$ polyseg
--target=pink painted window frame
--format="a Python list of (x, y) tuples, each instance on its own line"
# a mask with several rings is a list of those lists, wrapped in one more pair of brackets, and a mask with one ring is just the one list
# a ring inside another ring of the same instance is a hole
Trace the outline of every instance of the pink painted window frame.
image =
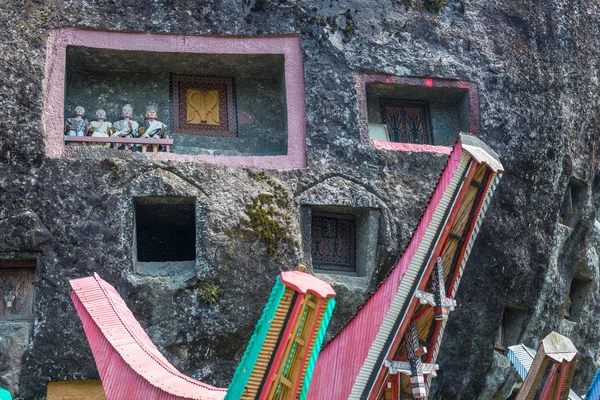
[(67, 46), (80, 46), (124, 50), (188, 53), (223, 54), (280, 54), (284, 55), (288, 143), (287, 154), (272, 156), (228, 156), (190, 155), (161, 152), (144, 154), (150, 159), (189, 162), (209, 163), (229, 166), (268, 169), (283, 169), (306, 168), (306, 127), (304, 97), (304, 79), (300, 35), (263, 36), (259, 37), (183, 35), (170, 34), (103, 31), (75, 28), (59, 28), (51, 31), (47, 44), (47, 53), (43, 85), (44, 101), (42, 119), (46, 156), (53, 158), (65, 157), (65, 144), (63, 138), (64, 120), (64, 105), (66, 50)]
[(357, 73), (356, 78), (356, 88), (358, 96), (358, 111), (360, 135), (362, 143), (367, 144), (378, 149), (383, 149), (399, 151), (420, 152), (428, 152), (446, 154), (451, 154), (452, 147), (391, 142), (370, 139), (369, 135), (368, 126), (367, 92), (366, 91), (367, 84), (375, 83), (398, 84), (408, 86), (415, 86), (427, 88), (446, 88), (467, 89), (469, 94), (469, 133), (478, 136), (480, 128), (480, 108), (478, 86), (476, 82), (434, 78), (409, 77), (379, 74), (369, 74)]

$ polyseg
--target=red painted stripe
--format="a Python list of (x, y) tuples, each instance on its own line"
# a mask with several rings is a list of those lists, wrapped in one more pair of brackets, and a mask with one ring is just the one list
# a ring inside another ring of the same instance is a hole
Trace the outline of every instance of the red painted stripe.
[(301, 381), (301, 377), (306, 368), (307, 363), (308, 361), (311, 344), (313, 343), (314, 337), (316, 333), (320, 315), (325, 301), (321, 300), (319, 303), (318, 307), (315, 311), (316, 313), (315, 318), (311, 327), (310, 336), (306, 339), (304, 352), (302, 356), (302, 365), (298, 372), (298, 374), (296, 377), (296, 382), (291, 398), (296, 399)]
[(565, 382), (565, 378), (567, 370), (569, 367), (569, 363), (565, 361), (564, 360), (561, 364), (561, 370), (560, 377), (558, 383), (558, 387), (557, 387), (555, 400), (560, 400), (563, 388)]
[[(558, 367), (559, 364), (553, 364), (553, 365), (544, 386), (539, 399), (542, 400), (548, 400), (550, 392), (552, 387), (555, 383), (555, 377)], [(533, 390), (536, 388), (530, 388)]]

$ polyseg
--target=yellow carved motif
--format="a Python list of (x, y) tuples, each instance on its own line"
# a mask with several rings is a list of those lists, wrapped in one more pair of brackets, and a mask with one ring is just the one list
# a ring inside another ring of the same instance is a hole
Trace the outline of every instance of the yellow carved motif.
[(194, 89), (187, 89), (186, 93), (187, 107), (187, 123), (196, 124), (202, 124), (217, 125), (220, 123), (219, 118), (219, 95), (218, 90), (212, 90), (204, 92)]
[(63, 381), (59, 382), (48, 382), (47, 400), (106, 400), (106, 398), (101, 381)]

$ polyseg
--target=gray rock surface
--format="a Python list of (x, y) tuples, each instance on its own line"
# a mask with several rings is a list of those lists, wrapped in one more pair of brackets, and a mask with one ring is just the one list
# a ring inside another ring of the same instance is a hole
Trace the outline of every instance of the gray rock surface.
[[(569, 335), (581, 353), (574, 389), (583, 394), (597, 366), (600, 337), (598, 237), (595, 225), (600, 179), (598, 172), (598, 135), (599, 5), (593, 0), (519, 1), (452, 0), (438, 11), (431, 11), (418, 0), (386, 1), (382, 0), (197, 2), (154, 0), (70, 0), (34, 1), (0, 0), (0, 256), (7, 258), (33, 253), (38, 259), (34, 329), (15, 332), (0, 320), (0, 385), (18, 391), (16, 399), (44, 399), (47, 381), (98, 378), (95, 364), (69, 296), (69, 279), (97, 272), (116, 287), (164, 355), (186, 374), (216, 385), (228, 385), (279, 270), (294, 268), (301, 260), (300, 210), (303, 193), (333, 177), (361, 189), (381, 210), (377, 259), (369, 289), (356, 292), (336, 284), (339, 300), (330, 335), (344, 323), (399, 256), (407, 242), (445, 161), (445, 156), (374, 150), (360, 142), (356, 102), (355, 73), (366, 72), (477, 81), (481, 103), (481, 138), (500, 154), (507, 171), (488, 212), (458, 293), (458, 308), (450, 317), (440, 355), (440, 370), (433, 389), (433, 399), (503, 398), (506, 391), (496, 374), (508, 368), (492, 348), (507, 303), (527, 308), (530, 316), (521, 341), (533, 348), (551, 329)], [(248, 35), (300, 33), (304, 59), (308, 169), (262, 173), (199, 164), (152, 162), (138, 154), (81, 150), (68, 159), (45, 159), (41, 113), (47, 31), (57, 25), (100, 29), (175, 33)], [(153, 276), (136, 273), (133, 254), (133, 201), (135, 196), (194, 196), (197, 200), (197, 253), (194, 276)], [(568, 181), (573, 175), (587, 185), (581, 214), (571, 229), (556, 222)], [(576, 273), (592, 278), (578, 322), (564, 320), (564, 305)], [(267, 224), (284, 233), (266, 241), (249, 217), (256, 208), (272, 206), (278, 211)], [(340, 205), (336, 192), (318, 190), (310, 194), (315, 201)], [(201, 294), (216, 287), (217, 299), (206, 305)]]

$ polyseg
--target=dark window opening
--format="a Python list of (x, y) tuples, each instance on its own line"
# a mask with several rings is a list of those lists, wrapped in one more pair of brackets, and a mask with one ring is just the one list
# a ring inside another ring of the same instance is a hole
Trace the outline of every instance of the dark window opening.
[(5, 319), (29, 319), (33, 318), (34, 289), (34, 276), (36, 260), (0, 260), (0, 320)]
[(585, 300), (592, 280), (578, 273), (572, 280), (568, 299), (565, 305), (565, 318), (575, 322), (579, 321)]
[(527, 322), (528, 316), (528, 309), (514, 305), (507, 305), (504, 311), (501, 324), (497, 334), (495, 345), (495, 350), (503, 353), (511, 346), (518, 344), (520, 340)]
[(311, 254), (314, 269), (352, 272), (356, 272), (356, 219), (354, 215), (312, 212), (311, 237)]
[(587, 189), (587, 185), (581, 181), (575, 178), (571, 178), (564, 195), (562, 201), (559, 213), (558, 220), (560, 223), (570, 227), (574, 227), (579, 219), (586, 197)]
[(189, 197), (148, 197), (135, 199), (135, 216), (137, 260), (143, 262), (188, 261), (195, 260), (196, 223), (195, 212), (195, 198)]

